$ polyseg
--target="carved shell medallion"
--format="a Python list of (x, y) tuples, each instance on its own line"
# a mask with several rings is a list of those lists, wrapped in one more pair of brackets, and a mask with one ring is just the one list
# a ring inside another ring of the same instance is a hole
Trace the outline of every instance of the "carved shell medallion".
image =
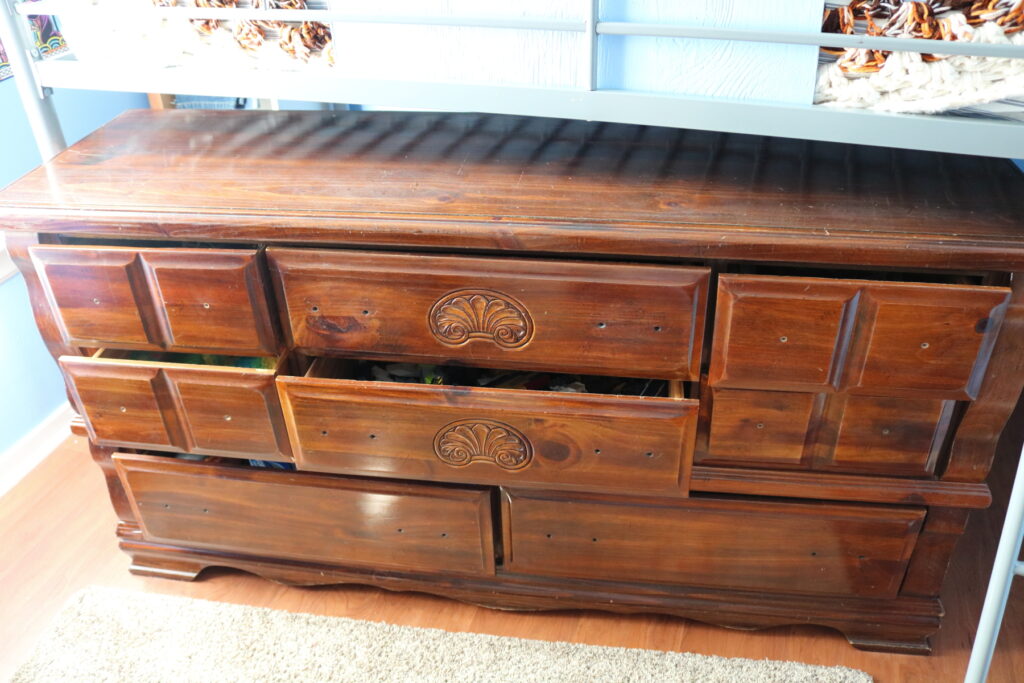
[(496, 421), (484, 419), (467, 419), (453, 422), (441, 428), (434, 437), (434, 452), (439, 459), (449, 465), (457, 467), (465, 466), (475, 461), (489, 461), (506, 470), (519, 470), (530, 464), (533, 456), (533, 448), (526, 436), (512, 426)]
[(474, 340), (488, 340), (503, 348), (510, 349), (521, 347), (529, 343), (533, 335), (534, 327), (533, 320), (525, 306), (511, 297), (495, 291), (478, 289), (464, 289), (450, 292), (439, 299), (432, 307), (428, 315), (428, 326), (433, 336), (443, 344), (454, 346), (462, 345)]

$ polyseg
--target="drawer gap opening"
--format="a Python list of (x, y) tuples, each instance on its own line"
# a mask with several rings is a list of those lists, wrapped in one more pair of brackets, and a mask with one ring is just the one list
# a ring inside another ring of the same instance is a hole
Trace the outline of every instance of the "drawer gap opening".
[(860, 269), (848, 267), (844, 268), (791, 266), (768, 264), (729, 263), (719, 267), (719, 272), (733, 274), (796, 277), (809, 277), (833, 280), (854, 280), (965, 285), (986, 285), (984, 275), (979, 273), (959, 273), (928, 271), (924, 272), (889, 270), (882, 268)]
[(691, 398), (693, 384), (683, 381), (585, 375), (580, 374), (505, 370), (450, 365), (436, 365), (409, 363), (391, 363), (324, 357), (317, 357), (310, 365), (304, 376), (311, 378), (340, 379), (393, 383), (522, 390), (574, 394), (590, 394), (641, 397), (665, 397), (679, 399)]
[(279, 358), (271, 356), (237, 356), (222, 354), (199, 354), (163, 351), (150, 351), (107, 349), (98, 349), (90, 356), (99, 359), (111, 359), (144, 362), (175, 363), (180, 364), (272, 370), (276, 369), (280, 362)]

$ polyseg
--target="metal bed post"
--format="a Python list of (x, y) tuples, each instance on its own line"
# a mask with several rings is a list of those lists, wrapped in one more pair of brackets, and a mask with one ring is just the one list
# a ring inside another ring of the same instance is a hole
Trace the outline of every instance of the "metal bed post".
[(42, 159), (46, 162), (67, 147), (53, 102), (51, 89), (42, 87), (38, 80), (34, 66), (36, 55), (35, 45), (29, 41), (25, 17), (19, 17), (15, 11), (13, 0), (0, 0), (0, 41), (5, 47), (14, 77), (14, 82), (17, 89)]
[(983, 683), (987, 677), (1014, 576), (1024, 576), (1024, 562), (1018, 560), (1024, 535), (1024, 450), (1021, 456), (1011, 494), (986, 596), (965, 678), (965, 683)]

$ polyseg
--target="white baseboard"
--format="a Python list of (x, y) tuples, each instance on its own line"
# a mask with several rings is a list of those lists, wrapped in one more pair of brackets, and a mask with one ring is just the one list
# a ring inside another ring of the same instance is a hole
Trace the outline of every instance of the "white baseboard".
[(61, 443), (70, 435), (70, 421), (75, 414), (69, 403), (64, 402), (30, 432), (0, 454), (0, 498), (4, 495), (41, 462)]

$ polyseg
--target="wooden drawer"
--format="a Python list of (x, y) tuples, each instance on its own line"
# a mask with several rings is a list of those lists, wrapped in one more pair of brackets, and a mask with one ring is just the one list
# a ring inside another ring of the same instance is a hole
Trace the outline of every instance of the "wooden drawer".
[(777, 502), (721, 498), (698, 498), (651, 504), (635, 499), (614, 499), (592, 496), (562, 497), (555, 493), (506, 491), (503, 505), (506, 571), (513, 573), (584, 579), (701, 586), (789, 593), (813, 593), (875, 597), (896, 596), (925, 515), (924, 509), (869, 506)]
[(1009, 297), (1009, 288), (937, 284), (900, 283), (771, 276), (722, 275), (720, 279), (709, 382), (718, 387), (823, 392), (843, 390), (872, 395), (965, 400), (974, 399)]
[(275, 328), (269, 315), (263, 278), (255, 250), (237, 250), (55, 246), (33, 246), (30, 252), (66, 344), (108, 348), (217, 352), (273, 356), (278, 350)]
[[(59, 360), (93, 442), (101, 445), (164, 450), (233, 457), (283, 461), (291, 461), (290, 449), (273, 380), (285, 365), (285, 360), (271, 360), (274, 368), (223, 366), (202, 364), (202, 357), (101, 350), (91, 357), (62, 356)], [(151, 356), (165, 360), (132, 360), (125, 356)], [(231, 358), (237, 362), (261, 359)], [(173, 362), (176, 357), (194, 362)]]
[(378, 569), (404, 569), (468, 575), (494, 574), (494, 564), (490, 494), (487, 489), (433, 486), (363, 480), (187, 462), (165, 457), (115, 454), (116, 467), (147, 540), (243, 554)]
[(267, 252), (293, 346), (307, 354), (462, 363), (480, 366), (675, 379), (698, 378), (709, 271), (701, 268), (361, 252), (270, 248)]
[(619, 491), (687, 495), (698, 402), (686, 399), (587, 394), (346, 380), (323, 359), (312, 366), (309, 377), (279, 377), (277, 381), (298, 469), (348, 474), (484, 484), (541, 485), (550, 488)]

